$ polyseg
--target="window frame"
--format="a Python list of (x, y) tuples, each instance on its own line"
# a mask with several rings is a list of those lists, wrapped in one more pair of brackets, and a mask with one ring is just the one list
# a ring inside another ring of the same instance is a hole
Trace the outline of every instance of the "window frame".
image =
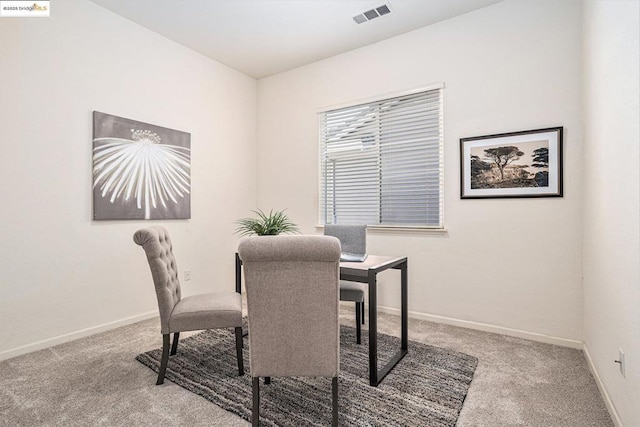
[(439, 157), (439, 224), (385, 224), (381, 223), (367, 224), (368, 229), (384, 231), (433, 231), (437, 232), (446, 231), (444, 224), (444, 127), (443, 123), (444, 91), (445, 86), (443, 82), (439, 82), (427, 86), (396, 92), (378, 95), (341, 104), (321, 108), (317, 110), (318, 118), (318, 201), (317, 209), (318, 221), (317, 228), (323, 228), (327, 218), (323, 218), (322, 210), (324, 203), (324, 193), (323, 162), (325, 143), (323, 139), (323, 114), (334, 111), (366, 104), (378, 103), (400, 97), (413, 95), (429, 91), (440, 90), (439, 116), (440, 127), (438, 147)]

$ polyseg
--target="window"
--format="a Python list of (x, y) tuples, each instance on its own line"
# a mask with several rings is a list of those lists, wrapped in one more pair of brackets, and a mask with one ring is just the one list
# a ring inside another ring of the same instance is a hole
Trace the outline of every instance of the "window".
[(416, 92), (392, 98), (321, 112), (319, 117), (320, 137), (320, 220), (322, 224), (365, 224), (370, 225), (442, 227), (443, 187), (442, 85), (436, 89)]

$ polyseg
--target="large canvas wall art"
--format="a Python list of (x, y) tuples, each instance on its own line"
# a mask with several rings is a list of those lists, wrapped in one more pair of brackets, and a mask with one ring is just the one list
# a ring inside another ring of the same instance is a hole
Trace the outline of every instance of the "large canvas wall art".
[(191, 173), (190, 133), (166, 128), (94, 111), (93, 116), (93, 219), (99, 220), (164, 219), (189, 219), (191, 215), (190, 205)]

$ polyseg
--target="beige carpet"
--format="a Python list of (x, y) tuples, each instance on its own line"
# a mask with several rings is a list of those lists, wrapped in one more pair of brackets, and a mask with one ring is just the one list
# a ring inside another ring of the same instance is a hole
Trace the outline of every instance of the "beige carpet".
[[(0, 426), (248, 426), (247, 422), (169, 381), (161, 386), (155, 386), (156, 374), (135, 360), (136, 354), (161, 346), (158, 319), (153, 319), (37, 352), (0, 362)], [(409, 319), (409, 339), (427, 344), (459, 351), (477, 357), (479, 363), (458, 421), (457, 427), (539, 426), (544, 427), (605, 427), (613, 425), (581, 351), (483, 332)], [(398, 335), (399, 317), (382, 314), (379, 318), (379, 331)], [(341, 321), (353, 326), (353, 311), (350, 304), (342, 307)]]

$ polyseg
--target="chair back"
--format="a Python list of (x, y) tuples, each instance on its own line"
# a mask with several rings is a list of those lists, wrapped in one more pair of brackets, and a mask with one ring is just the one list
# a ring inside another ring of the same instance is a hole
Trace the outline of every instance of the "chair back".
[(172, 251), (172, 245), (170, 237), (166, 229), (160, 226), (153, 226), (136, 231), (133, 237), (134, 242), (142, 247), (146, 254), (155, 287), (159, 310), (161, 323), (161, 330), (162, 334), (169, 334), (169, 320), (172, 312), (175, 306), (181, 299), (181, 291), (176, 261)]
[(334, 237), (297, 235), (293, 236), (267, 236), (251, 237), (241, 240), (238, 251), (243, 264), (247, 299), (251, 376), (256, 377), (301, 376), (337, 377), (339, 369), (339, 270), (340, 242)]
[(326, 224), (324, 227), (324, 235), (333, 236), (339, 239), (341, 243), (343, 253), (360, 254), (366, 254), (366, 225), (348, 225)]

